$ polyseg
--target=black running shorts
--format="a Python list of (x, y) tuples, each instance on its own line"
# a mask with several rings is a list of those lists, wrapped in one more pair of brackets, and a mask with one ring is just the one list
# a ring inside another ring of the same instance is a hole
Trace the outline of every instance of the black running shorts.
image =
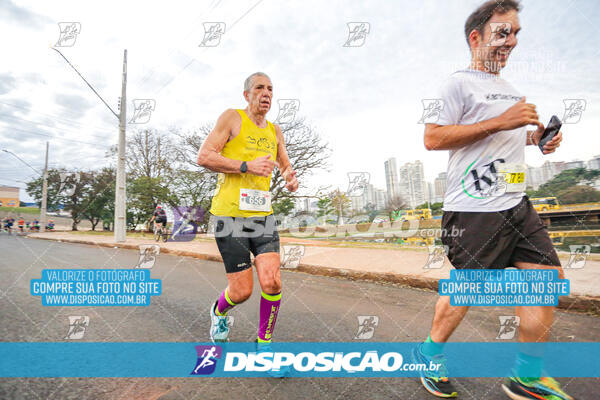
[(244, 218), (242, 217), (233, 217), (215, 216), (215, 237), (219, 250), (224, 262), (227, 274), (242, 271), (251, 267), (251, 253), (255, 256), (265, 253), (279, 253), (280, 249), (280, 245), (279, 236), (276, 227), (275, 218), (271, 215), (266, 216)]
[(159, 218), (157, 217), (155, 221), (158, 224), (162, 224), (164, 228), (165, 226), (166, 228), (167, 222), (167, 218)]
[(516, 262), (525, 262), (551, 266), (561, 266), (560, 262), (546, 228), (526, 195), (519, 204), (507, 210), (496, 212), (443, 212), (441, 242), (448, 247), (448, 257), (452, 265), (458, 269), (501, 269), (514, 266)]

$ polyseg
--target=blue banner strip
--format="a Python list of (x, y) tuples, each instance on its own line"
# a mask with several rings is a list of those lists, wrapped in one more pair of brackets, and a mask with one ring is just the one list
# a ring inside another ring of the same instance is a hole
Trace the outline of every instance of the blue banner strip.
[[(44, 343), (5, 342), (0, 344), (0, 377), (234, 377), (265, 377), (267, 372), (252, 370), (252, 365), (260, 367), (265, 365), (258, 361), (254, 343), (232, 343), (217, 345), (210, 343)], [(407, 370), (413, 362), (411, 355), (418, 343), (354, 342), (284, 342), (272, 344), (272, 350), (279, 359), (295, 360), (291, 367), (291, 377), (418, 377), (420, 372)], [(447, 367), (450, 377), (497, 377), (508, 376), (514, 366), (517, 353), (525, 348), (519, 343), (495, 343), (447, 343), (443, 351), (448, 360)], [(555, 377), (600, 377), (600, 342), (586, 343), (543, 343), (528, 344), (525, 350), (530, 354), (544, 354), (544, 372)]]

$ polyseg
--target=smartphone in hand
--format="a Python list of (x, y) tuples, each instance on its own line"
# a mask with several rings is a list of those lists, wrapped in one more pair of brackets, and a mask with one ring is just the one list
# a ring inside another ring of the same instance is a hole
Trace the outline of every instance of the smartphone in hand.
[(555, 135), (559, 133), (562, 123), (559, 118), (555, 115), (553, 115), (550, 121), (546, 127), (542, 136), (538, 144), (539, 147), (543, 154), (545, 144), (546, 144), (553, 139)]

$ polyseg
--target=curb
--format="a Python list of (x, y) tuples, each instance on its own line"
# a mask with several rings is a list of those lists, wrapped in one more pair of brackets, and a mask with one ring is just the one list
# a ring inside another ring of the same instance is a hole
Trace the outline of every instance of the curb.
[[(314, 275), (339, 278), (360, 281), (368, 281), (377, 283), (394, 284), (420, 289), (424, 289), (438, 292), (438, 280), (433, 278), (427, 278), (410, 275), (389, 273), (367, 272), (336, 268), (326, 267), (308, 264), (300, 263), (297, 268), (282, 268), (282, 270), (288, 271), (305, 273)], [(600, 296), (574, 295), (564, 296), (559, 298), (559, 304), (556, 308), (567, 311), (574, 311), (596, 315), (600, 315)], [(35, 239), (66, 242), (71, 243), (93, 245), (105, 247), (130, 249), (139, 250), (138, 245), (111, 243), (98, 243), (90, 240), (70, 239), (57, 239), (46, 237), (31, 237)], [(219, 262), (223, 261), (221, 256), (195, 252), (179, 250), (175, 250), (161, 247), (161, 253), (195, 258), (203, 260)]]

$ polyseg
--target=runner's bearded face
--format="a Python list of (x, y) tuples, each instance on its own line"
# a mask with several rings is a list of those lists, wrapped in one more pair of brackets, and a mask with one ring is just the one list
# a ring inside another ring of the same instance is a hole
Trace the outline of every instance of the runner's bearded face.
[(251, 113), (266, 115), (269, 110), (270, 111), (273, 93), (273, 86), (269, 78), (262, 76), (254, 76), (252, 83), (252, 88), (248, 91), (244, 91), (244, 96), (248, 104), (248, 108)]
[(518, 41), (516, 36), (520, 29), (518, 14), (514, 9), (503, 14), (495, 13), (485, 25), (483, 35), (478, 35), (477, 46), (472, 48), (473, 56), (474, 60), (482, 64), (486, 70), (491, 73), (497, 73), (506, 66), (510, 54), (517, 45)]

